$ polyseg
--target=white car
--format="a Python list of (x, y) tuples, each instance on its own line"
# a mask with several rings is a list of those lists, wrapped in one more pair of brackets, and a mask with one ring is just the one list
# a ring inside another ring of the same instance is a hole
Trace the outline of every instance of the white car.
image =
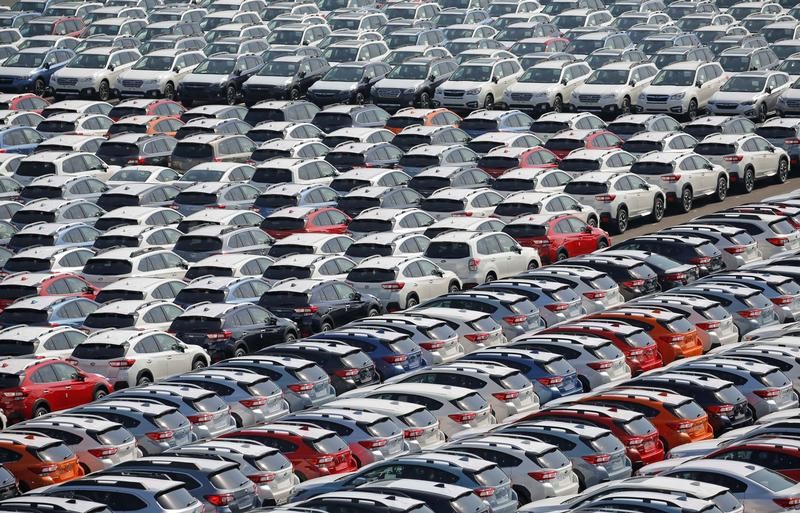
[[(36, 127), (38, 132), (46, 138), (61, 136), (63, 134), (83, 136), (105, 136), (109, 129), (113, 124), (113, 120), (107, 116), (99, 114), (71, 113), (59, 113), (51, 116), (38, 123)], [(49, 142), (45, 140), (45, 145)]]
[(85, 264), (81, 273), (84, 278), (95, 286), (101, 287), (126, 277), (132, 276), (162, 278), (183, 278), (189, 263), (171, 251), (152, 247), (143, 249), (129, 248), (117, 248), (106, 251), (89, 259)]
[(503, 101), (509, 108), (527, 111), (532, 110), (542, 112), (550, 111), (561, 112), (564, 108), (564, 104), (568, 103), (575, 88), (583, 84), (592, 71), (586, 63), (580, 62), (551, 60), (539, 63), (526, 70), (519, 78), (516, 83), (509, 86), (504, 93)]
[(502, 98), (507, 87), (516, 82), (517, 78), (524, 72), (516, 59), (497, 59), (479, 58), (460, 65), (447, 81), (437, 87), (434, 96), (434, 105), (459, 110), (473, 110), (481, 107), (489, 109)]
[(586, 79), (584, 84), (576, 87), (571, 96), (569, 102), (578, 111), (584, 112), (588, 111), (611, 116), (630, 113), (637, 103), (641, 92), (648, 86), (658, 71), (654, 64), (638, 62), (615, 62), (603, 66), (595, 71)]
[(675, 152), (682, 153), (692, 150), (698, 142), (696, 138), (690, 135), (680, 131), (666, 133), (662, 132), (653, 132), (647, 131), (634, 134), (623, 143), (622, 149), (637, 157), (647, 153), (655, 151), (660, 152)]
[(595, 129), (606, 128), (606, 123), (596, 115), (588, 112), (575, 112), (565, 113), (549, 112), (541, 116), (531, 124), (530, 131), (544, 143), (555, 134), (565, 130), (576, 129)]
[(569, 195), (561, 192), (551, 193), (527, 192), (523, 191), (511, 194), (495, 207), (493, 216), (503, 221), (508, 222), (522, 215), (541, 214), (572, 214), (591, 226), (599, 226), (599, 217), (594, 208), (581, 204)]
[(288, 278), (334, 280), (344, 280), (349, 272), (356, 264), (352, 259), (344, 256), (334, 255), (300, 254), (292, 254), (278, 259), (265, 270), (263, 275), (264, 281), (271, 285), (277, 282)]
[(694, 198), (714, 195), (717, 201), (723, 201), (727, 197), (728, 187), (728, 175), (726, 169), (722, 166), (713, 164), (704, 157), (692, 152), (681, 154), (666, 152), (654, 152), (645, 155), (632, 165), (631, 172), (638, 175), (649, 183), (663, 189), (666, 194), (667, 203), (685, 213), (691, 210)]
[(445, 188), (436, 191), (428, 197), (421, 201), (421, 208), (437, 221), (452, 216), (487, 217), (493, 214), (495, 206), (504, 199), (502, 195), (488, 188), (471, 189)]
[(116, 78), (113, 88), (119, 97), (124, 98), (147, 97), (147, 98), (162, 97), (168, 99), (174, 99), (178, 83), (200, 63), (205, 59), (205, 55), (199, 51), (182, 51), (171, 49), (153, 51), (137, 60), (130, 69), (119, 74)]
[(110, 173), (107, 165), (94, 154), (86, 152), (66, 152), (46, 151), (30, 155), (21, 160), (15, 172), (10, 177), (23, 185), (28, 185), (36, 178), (50, 174), (55, 175), (90, 176), (104, 181)]
[(536, 168), (524, 168), (510, 169), (494, 181), (492, 188), (502, 193), (511, 193), (519, 191), (531, 191), (547, 193), (563, 192), (565, 185), (572, 180), (572, 176), (565, 172), (558, 169)]
[(559, 169), (568, 173), (575, 177), (580, 176), (585, 173), (599, 171), (610, 173), (628, 172), (636, 160), (636, 157), (623, 150), (615, 149), (579, 149), (573, 151), (558, 163)]
[(717, 62), (682, 61), (670, 64), (660, 70), (650, 83), (639, 95), (637, 103), (640, 110), (647, 113), (665, 113), (684, 116), (689, 119), (695, 119), (699, 110), (705, 110), (710, 99), (728, 79), (728, 75)]
[(753, 134), (716, 134), (707, 137), (695, 147), (694, 151), (708, 159), (711, 163), (724, 167), (729, 172), (730, 184), (745, 192), (751, 192), (755, 186), (756, 180), (772, 177), (779, 183), (785, 182), (788, 178), (789, 166), (789, 157), (786, 151), (773, 145), (763, 137)]
[(369, 235), (387, 232), (394, 234), (422, 234), (426, 228), (436, 221), (433, 216), (422, 210), (415, 208), (402, 209), (374, 207), (363, 211), (351, 220), (347, 230), (349, 235), (357, 240)]
[(183, 309), (169, 301), (157, 300), (151, 301), (129, 300), (120, 300), (101, 305), (97, 310), (88, 315), (84, 321), (83, 327), (89, 332), (110, 328), (122, 328), (153, 329), (165, 331), (169, 329), (173, 319), (183, 313)]
[(108, 47), (100, 47), (86, 50), (78, 54), (64, 67), (55, 72), (51, 78), (50, 82), (56, 101), (69, 97), (88, 98), (95, 98), (101, 101), (107, 101), (112, 95), (112, 86), (121, 74), (131, 68), (141, 56), (137, 50)]
[(582, 204), (592, 206), (600, 215), (601, 224), (608, 225), (615, 234), (624, 233), (627, 229), (631, 219), (650, 216), (655, 223), (663, 218), (666, 202), (666, 196), (663, 190), (658, 186), (649, 184), (639, 176), (631, 173), (591, 172), (578, 177), (573, 180), (565, 187), (565, 191)]

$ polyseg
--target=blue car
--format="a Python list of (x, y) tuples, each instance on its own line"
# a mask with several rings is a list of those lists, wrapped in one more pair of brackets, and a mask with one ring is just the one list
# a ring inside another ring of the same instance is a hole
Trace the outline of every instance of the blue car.
[(382, 380), (408, 372), (428, 365), (422, 354), (421, 348), (406, 335), (378, 328), (373, 329), (365, 328), (344, 328), (311, 335), (307, 340), (337, 341), (360, 349), (372, 359)]
[(8, 93), (16, 93), (31, 92), (40, 96), (44, 95), (53, 73), (65, 66), (76, 55), (72, 50), (64, 49), (55, 49), (27, 48), (7, 58), (0, 66), (0, 91)]
[(31, 154), (45, 139), (38, 131), (33, 128), (26, 126), (12, 126), (4, 129), (0, 129), (0, 148), (6, 153), (10, 153)]
[(530, 380), (534, 387), (534, 393), (539, 397), (541, 405), (558, 398), (575, 394), (583, 393), (584, 389), (578, 378), (576, 369), (560, 355), (544, 351), (506, 348), (493, 348), (472, 353), (462, 358), (461, 361), (486, 361), (501, 364), (518, 370)]
[(101, 305), (97, 302), (83, 297), (65, 296), (34, 296), (23, 298), (10, 305), (0, 313), (0, 327), (4, 328), (22, 324), (32, 326), (66, 326), (76, 328), (82, 327), (86, 317)]
[(281, 208), (293, 206), (318, 208), (331, 206), (336, 207), (339, 193), (327, 185), (313, 184), (281, 183), (267, 188), (254, 202), (253, 209), (261, 215), (266, 216)]

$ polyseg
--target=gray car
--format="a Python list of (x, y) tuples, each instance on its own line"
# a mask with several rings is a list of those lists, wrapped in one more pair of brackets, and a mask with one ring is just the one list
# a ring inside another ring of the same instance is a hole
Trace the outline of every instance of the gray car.
[(731, 312), (740, 337), (745, 336), (750, 331), (779, 323), (777, 315), (774, 310), (774, 304), (762, 294), (760, 290), (743, 284), (726, 283), (722, 284), (706, 283), (695, 283), (672, 289), (670, 294), (700, 296), (717, 301), (727, 310)]
[(716, 274), (703, 279), (700, 283), (731, 283), (744, 285), (757, 289), (774, 304), (773, 308), (781, 323), (785, 323), (800, 320), (800, 286), (792, 279), (788, 277), (769, 273), (769, 266), (763, 271), (750, 270), (746, 271), (733, 271)]
[(249, 184), (237, 183), (206, 182), (193, 185), (183, 190), (176, 196), (174, 204), (182, 215), (187, 216), (209, 208), (230, 209), (249, 209), (259, 194), (259, 190)]
[(560, 283), (566, 285), (576, 292), (581, 298), (581, 305), (586, 313), (595, 313), (613, 307), (621, 305), (625, 300), (619, 290), (619, 285), (606, 273), (587, 266), (579, 265), (576, 261), (575, 265), (548, 266), (526, 272), (525, 276), (545, 281)]
[(25, 512), (32, 511), (60, 511), (72, 513), (113, 513), (104, 503), (85, 500), (56, 497), (49, 497), (37, 495), (33, 496), (26, 495), (24, 496), (16, 497), (3, 500), (0, 504), (0, 510), (4, 511), (21, 511)]
[(206, 226), (198, 228), (190, 233), (182, 235), (176, 242), (173, 251), (180, 256), (190, 262), (197, 262), (207, 257), (220, 254), (241, 253), (260, 255), (266, 255), (274, 240), (261, 229), (253, 227), (223, 226)]

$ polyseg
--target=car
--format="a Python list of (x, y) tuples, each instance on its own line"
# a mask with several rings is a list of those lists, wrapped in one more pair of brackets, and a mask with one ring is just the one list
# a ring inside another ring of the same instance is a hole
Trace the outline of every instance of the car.
[[(309, 87), (306, 93), (308, 99), (318, 105), (325, 105), (342, 101), (358, 104), (365, 103), (370, 96), (371, 89), (379, 81), (384, 78), (391, 69), (390, 65), (380, 62), (340, 62), (328, 70), (320, 79)], [(373, 51), (367, 47), (368, 52)]]
[(196, 165), (210, 161), (221, 162), (244, 162), (248, 160), (256, 148), (256, 144), (250, 139), (243, 135), (210, 134), (199, 134), (180, 140), (173, 149), (168, 165), (179, 172), (189, 170)]
[(492, 108), (496, 100), (502, 98), (505, 91), (523, 72), (516, 59), (495, 60), (480, 58), (463, 63), (453, 73), (436, 91), (434, 95), (434, 104), (456, 110), (474, 109), (482, 107), (488, 109)]
[(139, 97), (161, 97), (171, 100), (175, 98), (177, 85), (199, 65), (206, 58), (201, 51), (189, 51), (183, 52), (173, 49), (164, 49), (149, 53), (136, 61), (132, 67), (118, 76), (113, 87), (118, 91), (117, 95), (122, 98)]
[(591, 68), (586, 64), (581, 62), (559, 61), (544, 61), (529, 68), (518, 78), (516, 83), (508, 87), (503, 95), (502, 102), (515, 109), (543, 112), (551, 111), (560, 112), (565, 109), (565, 103), (570, 101), (572, 91), (577, 87), (582, 85), (591, 72)]
[(173, 318), (182, 313), (183, 309), (167, 301), (154, 301), (146, 302), (130, 300), (126, 301), (116, 301), (111, 304), (102, 305), (96, 310), (88, 315), (85, 320), (82, 328), (90, 333), (95, 332), (99, 329), (135, 327), (139, 329), (167, 329)]
[(190, 262), (197, 262), (211, 256), (222, 254), (244, 253), (255, 255), (266, 255), (274, 240), (262, 230), (254, 227), (224, 226), (203, 226), (187, 234), (181, 234), (176, 240), (172, 249), (179, 256)]
[(7, 306), (0, 314), (0, 326), (7, 327), (22, 324), (41, 326), (45, 325), (79, 327), (90, 313), (97, 309), (101, 305), (90, 299), (78, 296), (63, 296), (53, 295), (51, 296), (38, 296), (23, 298)]
[(588, 253), (608, 247), (612, 238), (603, 230), (594, 226), (587, 224), (575, 215), (546, 213), (542, 214), (522, 215), (512, 220), (503, 228), (503, 232), (511, 236), (520, 244), (537, 250), (543, 264), (566, 259), (570, 257)]
[(638, 108), (645, 112), (658, 113), (662, 112), (684, 116), (690, 120), (697, 118), (698, 112), (707, 108), (712, 110), (710, 102), (726, 83), (728, 78), (722, 66), (718, 63), (689, 60), (682, 62), (676, 62), (663, 67), (646, 88), (641, 92), (637, 101)]
[(51, 76), (52, 87), (56, 101), (62, 100), (67, 97), (90, 98), (105, 101), (112, 97), (112, 91), (111, 84), (115, 82), (119, 75), (131, 68), (141, 56), (135, 49), (113, 48), (101, 48), (85, 50)]
[(342, 128), (351, 127), (362, 127), (383, 128), (390, 115), (382, 108), (377, 105), (366, 104), (364, 105), (330, 105), (315, 114), (311, 122), (313, 124), (328, 134)]
[(6, 59), (0, 67), (0, 75), (9, 78), (8, 83), (0, 86), (0, 90), (7, 93), (30, 92), (42, 97), (47, 89), (52, 75), (67, 64), (70, 59), (76, 54), (68, 49), (52, 49), (44, 52), (36, 47), (22, 50)]
[[(66, 482), (84, 475), (84, 471), (79, 465), (77, 456), (63, 441), (46, 435), (5, 432), (0, 437), (0, 447), (9, 452), (9, 461), (4, 462), (4, 468), (11, 472), (18, 482), (20, 491), (25, 491)], [(50, 467), (54, 464), (50, 460), (57, 456), (59, 460), (59, 473), (50, 472), (42, 474), (41, 469)]]
[[(107, 231), (114, 228), (125, 226), (167, 226), (177, 224), (180, 228), (183, 217), (173, 209), (161, 207), (137, 206), (117, 207), (111, 212), (106, 213), (100, 216), (94, 224), (95, 228), (102, 231)], [(226, 212), (225, 215), (230, 215), (230, 212)], [(191, 221), (185, 223), (191, 225)]]
[(580, 85), (574, 89), (570, 96), (569, 103), (576, 111), (588, 111), (606, 115), (629, 114), (634, 106), (638, 106), (639, 95), (651, 82), (657, 72), (657, 68), (652, 63), (636, 62), (617, 62), (607, 64), (596, 70)]
[(371, 482), (357, 487), (355, 491), (374, 492), (395, 496), (400, 496), (414, 498), (422, 501), (434, 510), (448, 513), (458, 511), (463, 507), (467, 508), (478, 513), (486, 513), (482, 508), (488, 508), (488, 505), (475, 495), (471, 489), (460, 486), (441, 483), (434, 484), (428, 481), (416, 479), (397, 479)]
[(102, 286), (132, 275), (159, 278), (182, 278), (188, 266), (187, 262), (173, 252), (155, 247), (141, 249), (131, 248), (113, 248), (88, 259), (84, 265), (81, 275), (86, 281), (96, 286)]
[(177, 85), (176, 96), (189, 109), (198, 101), (220, 101), (229, 105), (235, 105), (241, 96), (243, 83), (257, 72), (264, 64), (260, 57), (256, 55), (245, 55), (239, 56), (228, 54), (222, 54), (207, 58), (201, 62), (188, 74), (183, 77)]
[(751, 135), (714, 135), (707, 137), (694, 148), (695, 152), (703, 156), (713, 164), (725, 166), (728, 170), (730, 182), (745, 192), (749, 192), (753, 190), (756, 181), (768, 177), (772, 177), (781, 184), (788, 175), (789, 165), (789, 157), (785, 150), (774, 146), (761, 136)]
[(693, 149), (698, 142), (694, 137), (686, 133), (679, 131), (666, 133), (645, 131), (647, 132), (638, 132), (630, 136), (622, 145), (622, 149), (637, 157), (653, 151), (659, 152), (663, 151), (668, 152), (681, 153)]
[(46, 175), (34, 179), (26, 186), (18, 190), (18, 198), (26, 203), (42, 198), (59, 199), (85, 199), (96, 203), (100, 196), (109, 189), (102, 181), (90, 176)]
[(777, 108), (778, 98), (784, 91), (789, 89), (790, 83), (788, 74), (775, 71), (746, 71), (732, 77), (709, 99), (708, 106), (711, 114), (743, 115), (759, 122), (765, 121), (770, 113)]
[(260, 297), (270, 286), (267, 282), (258, 277), (252, 276), (229, 277), (213, 276), (207, 276), (193, 280), (177, 293), (174, 299), (175, 305), (185, 308), (207, 300), (213, 299), (217, 302), (240, 303), (257, 302)]

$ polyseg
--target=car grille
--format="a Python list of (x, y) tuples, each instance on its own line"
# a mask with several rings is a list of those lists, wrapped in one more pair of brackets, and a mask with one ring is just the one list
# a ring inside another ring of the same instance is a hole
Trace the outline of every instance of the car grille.
[(786, 103), (788, 107), (793, 108), (800, 108), (800, 100), (788, 100)]
[(401, 89), (389, 88), (383, 88), (375, 90), (379, 96), (388, 97), (399, 97), (401, 93)]
[(716, 107), (720, 109), (735, 109), (737, 108), (739, 104), (738, 104), (732, 103), (734, 104), (716, 104)]
[(125, 87), (130, 87), (137, 88), (142, 86), (143, 82), (142, 80), (123, 80), (121, 84)]
[(528, 93), (511, 93), (510, 96), (512, 100), (517, 101), (528, 101), (532, 98), (532, 94)]
[(464, 91), (445, 90), (442, 94), (446, 97), (463, 97), (464, 95)]
[(0, 84), (9, 84), (13, 83), (14, 79), (15, 78), (9, 77), (0, 77)]
[(664, 103), (667, 101), (668, 97), (667, 95), (647, 95), (646, 98), (648, 102), (660, 103)]
[(579, 95), (578, 97), (580, 102), (585, 103), (595, 103), (599, 102), (600, 96), (598, 95)]
[(58, 78), (58, 83), (62, 85), (76, 85), (78, 80), (76, 79), (78, 78)]
[(315, 89), (314, 94), (318, 96), (331, 96), (335, 95), (339, 93), (339, 91), (323, 90), (316, 90)]

